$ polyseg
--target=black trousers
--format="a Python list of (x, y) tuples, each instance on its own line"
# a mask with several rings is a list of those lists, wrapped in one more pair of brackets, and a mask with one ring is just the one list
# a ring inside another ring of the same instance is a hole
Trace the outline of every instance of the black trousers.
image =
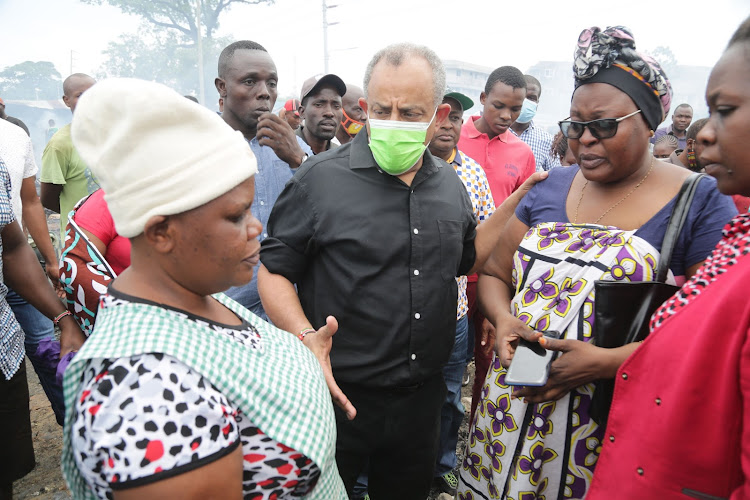
[(25, 359), (18, 370), (10, 380), (5, 380), (4, 374), (0, 373), (0, 429), (2, 429), (2, 436), (0, 450), (0, 484), (7, 484), (21, 478), (30, 472), (35, 467), (35, 459), (33, 447), (30, 417), (29, 395)]
[(336, 407), (337, 430), (338, 434), (336, 458), (339, 471), (350, 497), (357, 478), (369, 460), (369, 474), (368, 493), (373, 500), (385, 499), (394, 500), (425, 500), (429, 494), (438, 448), (440, 424), (440, 412), (446, 392), (442, 374), (438, 374), (416, 387), (387, 389), (376, 389), (343, 383), (338, 384), (357, 409), (356, 419), (349, 421), (340, 409)]

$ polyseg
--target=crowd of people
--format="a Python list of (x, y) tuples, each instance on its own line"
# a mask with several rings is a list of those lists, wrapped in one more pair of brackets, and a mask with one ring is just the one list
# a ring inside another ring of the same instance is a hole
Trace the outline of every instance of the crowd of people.
[[(28, 134), (0, 108), (0, 252), (0, 417), (6, 445), (0, 453), (0, 500), (13, 498), (13, 483), (35, 466), (24, 355), (29, 357), (63, 432), (62, 472), (74, 498), (425, 499), (433, 487), (456, 499), (750, 498), (750, 307), (741, 290), (750, 266), (750, 163), (743, 147), (750, 125), (750, 17), (736, 31), (707, 83), (708, 117), (694, 120), (691, 105), (673, 106), (670, 79), (657, 61), (639, 52), (627, 27), (585, 28), (576, 42), (570, 112), (554, 137), (533, 121), (544, 89), (538, 79), (507, 65), (492, 71), (479, 97), (449, 89), (439, 55), (427, 47), (401, 42), (374, 54), (358, 87), (331, 73), (306, 79), (299, 95), (274, 112), (279, 78), (274, 61), (263, 45), (245, 39), (226, 46), (217, 61), (218, 114), (158, 83), (72, 74), (64, 81), (63, 98), (74, 119), (48, 136), (39, 178)], [(678, 289), (651, 317), (648, 337), (607, 345), (597, 315), (597, 284), (661, 281)], [(514, 385), (506, 374), (522, 343), (556, 352), (543, 386)], [(60, 214), (62, 252), (58, 256), (47, 229), (44, 208)], [(462, 405), (461, 390), (470, 360), (475, 366), (470, 409)], [(466, 449), (457, 454), (458, 432), (468, 409), (470, 428)], [(465, 117), (478, 97), (482, 113)], [(606, 386), (615, 394), (601, 412)], [(44, 265), (30, 247), (24, 229), (35, 243)]]

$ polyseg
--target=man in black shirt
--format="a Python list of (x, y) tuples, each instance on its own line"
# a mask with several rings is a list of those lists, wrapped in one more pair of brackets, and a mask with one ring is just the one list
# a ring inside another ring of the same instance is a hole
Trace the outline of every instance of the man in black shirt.
[(441, 405), (446, 392), (440, 371), (450, 355), (456, 327), (457, 276), (474, 272), (485, 260), (524, 189), (518, 192), (478, 229), (467, 192), (452, 167), (425, 151), (439, 123), (447, 117), (451, 106), (441, 104), (446, 80), (441, 61), (429, 48), (402, 43), (381, 50), (368, 65), (364, 83), (365, 97), (359, 102), (368, 114), (367, 133), (359, 133), (352, 142), (322, 156), (308, 159), (279, 196), (268, 223), (268, 238), (262, 243), (259, 291), (269, 318), (281, 328), (299, 335), (311, 349), (325, 336), (331, 349), (317, 352), (337, 408), (337, 464), (350, 495), (357, 476), (369, 458), (369, 490), (372, 498), (409, 499), (425, 498), (429, 492), (436, 457)]

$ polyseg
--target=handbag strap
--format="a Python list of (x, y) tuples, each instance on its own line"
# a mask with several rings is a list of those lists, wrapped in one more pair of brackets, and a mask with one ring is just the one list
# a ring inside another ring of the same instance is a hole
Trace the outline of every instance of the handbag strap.
[(662, 244), (661, 251), (661, 257), (657, 268), (656, 281), (661, 282), (666, 282), (667, 275), (675, 244), (684, 224), (696, 190), (699, 180), (706, 174), (698, 173), (692, 173), (684, 182), (678, 194), (677, 199), (669, 220)]

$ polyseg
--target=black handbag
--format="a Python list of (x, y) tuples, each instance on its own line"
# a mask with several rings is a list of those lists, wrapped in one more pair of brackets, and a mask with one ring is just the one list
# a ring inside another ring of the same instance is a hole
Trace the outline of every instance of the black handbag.
[[(649, 319), (658, 308), (681, 288), (665, 283), (675, 243), (682, 229), (699, 181), (704, 174), (696, 174), (689, 175), (683, 184), (669, 220), (662, 244), (660, 260), (656, 272), (655, 281), (642, 282), (610, 281), (596, 280), (595, 286), (594, 341), (596, 346), (608, 348), (618, 347), (645, 339), (649, 333)], [(612, 401), (615, 379), (596, 380), (596, 388), (588, 414), (601, 426), (605, 426)]]

